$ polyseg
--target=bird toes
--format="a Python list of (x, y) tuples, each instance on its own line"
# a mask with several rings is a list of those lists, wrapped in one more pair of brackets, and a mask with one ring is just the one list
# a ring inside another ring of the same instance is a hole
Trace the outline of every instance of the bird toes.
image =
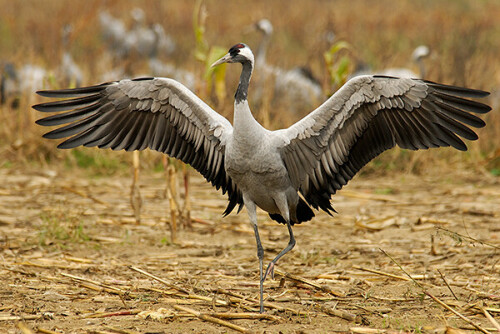
[(270, 262), (263, 277), (263, 280), (264, 282), (269, 273), (274, 281), (274, 269), (275, 265), (274, 262)]

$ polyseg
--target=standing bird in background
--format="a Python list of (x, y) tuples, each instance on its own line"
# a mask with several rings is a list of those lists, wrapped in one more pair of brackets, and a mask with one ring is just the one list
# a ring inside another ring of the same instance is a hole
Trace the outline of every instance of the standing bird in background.
[(124, 45), (124, 41), (127, 34), (127, 29), (124, 22), (121, 20), (112, 16), (111, 14), (106, 11), (101, 11), (99, 14), (99, 20), (101, 28), (102, 35), (110, 51), (115, 57), (120, 58), (124, 56), (127, 52)]
[[(37, 92), (43, 96), (64, 99), (32, 106), (40, 112), (61, 112), (36, 121), (43, 126), (65, 125), (44, 134), (45, 138), (54, 139), (67, 138), (57, 147), (70, 148), (81, 146), (130, 150), (154, 149), (189, 164), (203, 175), (208, 182), (228, 195), (229, 203), (223, 215), (229, 214), (237, 205), (239, 210), (245, 206), (255, 234), (260, 273), (260, 311), (264, 312), (263, 295), (263, 283), (267, 275), (273, 274), (275, 263), (295, 246), (292, 225), (308, 221), (314, 217), (313, 207), (332, 214), (331, 196), (339, 190), (369, 161), (384, 151), (396, 146), (412, 150), (451, 146), (460, 150), (467, 150), (466, 146), (459, 136), (469, 140), (476, 140), (478, 135), (468, 127), (483, 127), (485, 123), (471, 113), (485, 113), (491, 110), (489, 106), (464, 98), (480, 98), (489, 95), (483, 91), (451, 86), (415, 79), (378, 76), (360, 76), (349, 81), (331, 97), (305, 117), (288, 128), (275, 131), (266, 130), (254, 118), (248, 104), (248, 89), (255, 63), (253, 54), (249, 47), (241, 43), (230, 48), (228, 53), (211, 66), (215, 66), (225, 63), (239, 63), (243, 67), (235, 95), (233, 125), (180, 83), (169, 78), (149, 78), (116, 81), (90, 87)], [(287, 227), (289, 234), (289, 244), (263, 269), (264, 252), (259, 235), (256, 210), (257, 206), (269, 213), (271, 218)]]
[(426, 74), (425, 68), (424, 59), (429, 56), (430, 52), (429, 48), (424, 45), (420, 45), (413, 51), (411, 59), (418, 66), (420, 74), (418, 74), (410, 69), (406, 68), (390, 68), (377, 72), (376, 74), (391, 76), (402, 77), (415, 78), (419, 78), (424, 79)]
[(14, 64), (10, 62), (7, 62), (2, 66), (2, 70), (0, 82), (0, 105), (3, 105), (10, 101), (12, 106), (16, 107), (19, 103), (19, 92), (18, 75)]
[(49, 85), (48, 74), (47, 70), (37, 65), (29, 64), (22, 65), (20, 68), (16, 68), (15, 64), (11, 62), (7, 62), (3, 64), (2, 69), (0, 83), (0, 104), (4, 104), (8, 102), (12, 108), (17, 108), (20, 102), (20, 98), (24, 95), (28, 96), (27, 102), (32, 101), (32, 92), (42, 89), (46, 89)]
[(99, 12), (99, 19), (102, 36), (105, 41), (114, 62), (113, 68), (102, 74), (103, 80), (108, 80), (117, 76), (129, 76), (133, 74), (135, 68), (136, 62), (149, 58), (154, 59), (158, 53), (165, 55), (172, 54), (176, 48), (176, 44), (172, 38), (165, 33), (164, 27), (157, 23), (150, 26), (146, 23), (145, 12), (140, 8), (133, 8), (130, 13), (133, 21), (130, 31), (123, 21), (114, 17), (106, 11)]
[(70, 35), (72, 31), (72, 25), (65, 25), (62, 30), (62, 38), (63, 50), (61, 63), (60, 70), (63, 81), (64, 79), (64, 84), (70, 87), (80, 87), (82, 83), (83, 79), (83, 75), (81, 69), (75, 62), (69, 51), (69, 45)]
[(268, 19), (261, 19), (254, 24), (255, 29), (262, 33), (262, 39), (259, 45), (255, 60), (255, 67), (260, 70), (257, 95), (256, 100), (261, 101), (264, 97), (264, 92), (270, 88), (265, 89), (267, 84), (273, 85), (272, 90), (272, 106), (284, 106), (293, 113), (299, 115), (306, 110), (312, 108), (321, 102), (324, 98), (324, 96), (321, 84), (312, 74), (311, 70), (307, 67), (295, 67), (289, 70), (277, 67), (268, 63), (266, 59), (268, 49), (273, 31), (273, 27), (271, 23)]
[(165, 32), (163, 27), (159, 24), (154, 24), (152, 29), (155, 33), (156, 39), (154, 44), (155, 46), (149, 55), (149, 67), (150, 73), (154, 76), (168, 77), (180, 82), (191, 90), (195, 90), (195, 74), (187, 70), (181, 69), (170, 63), (165, 63), (158, 58), (165, 53), (165, 49), (160, 46), (165, 45), (165, 38), (168, 37)]
[(400, 77), (409, 78), (418, 78), (425, 79), (426, 73), (424, 59), (430, 55), (430, 48), (424, 45), (420, 45), (413, 51), (411, 59), (418, 66), (420, 74), (418, 74), (412, 70), (408, 68), (391, 68), (383, 69), (379, 71), (372, 71), (369, 65), (363, 63), (357, 67), (359, 68), (349, 77), (354, 77), (362, 75), (380, 75)]
[(137, 55), (140, 57), (151, 57), (155, 51), (165, 55), (173, 53), (176, 47), (175, 43), (171, 37), (166, 34), (163, 28), (159, 23), (152, 26), (147, 25), (144, 11), (139, 8), (134, 8), (131, 13), (134, 21), (132, 28), (127, 33), (123, 41), (128, 54), (126, 55)]

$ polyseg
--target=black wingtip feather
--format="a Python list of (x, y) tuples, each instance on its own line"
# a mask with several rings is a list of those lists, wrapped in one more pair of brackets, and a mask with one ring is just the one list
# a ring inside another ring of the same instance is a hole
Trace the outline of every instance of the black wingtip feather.
[(108, 86), (115, 82), (107, 82), (102, 84), (86, 87), (82, 87), (65, 89), (51, 90), (40, 90), (36, 92), (40, 96), (52, 98), (63, 98), (80, 97), (86, 95), (93, 94), (101, 91)]
[(444, 93), (440, 92), (435, 95), (439, 97), (444, 100), (442, 101), (452, 107), (461, 109), (465, 111), (479, 114), (483, 114), (488, 113), (492, 108), (488, 105), (478, 102), (461, 98)]
[(441, 84), (426, 80), (421, 80), (436, 90), (443, 93), (448, 94), (452, 93), (452, 95), (463, 97), (474, 98), (482, 98), (486, 97), (491, 94), (486, 91), (476, 89), (461, 87), (450, 85)]
[(85, 107), (96, 102), (102, 97), (98, 93), (90, 95), (86, 95), (75, 98), (44, 103), (38, 104), (31, 107), (37, 111), (44, 112), (55, 112), (66, 111), (74, 109), (80, 107)]

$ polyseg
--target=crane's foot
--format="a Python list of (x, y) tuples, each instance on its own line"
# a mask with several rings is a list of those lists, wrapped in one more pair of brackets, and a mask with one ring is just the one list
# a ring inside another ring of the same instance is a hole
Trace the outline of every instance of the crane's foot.
[(274, 271), (275, 263), (271, 261), (268, 265), (265, 273), (263, 277), (263, 281), (265, 281), (265, 280), (270, 273), (272, 279), (274, 280)]
[(266, 270), (263, 280), (265, 280), (268, 275), (271, 274), (272, 279), (274, 279), (274, 268), (277, 261), (283, 256), (291, 250), (292, 250), (295, 245), (296, 242), (293, 233), (291, 225), (288, 221), (287, 225), (289, 233), (289, 237), (290, 237), (288, 245), (270, 262)]

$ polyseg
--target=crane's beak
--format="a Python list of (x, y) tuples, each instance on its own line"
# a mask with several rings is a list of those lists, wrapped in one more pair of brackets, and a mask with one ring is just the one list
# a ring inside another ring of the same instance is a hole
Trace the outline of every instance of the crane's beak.
[(212, 64), (211, 67), (213, 67), (224, 63), (228, 63), (232, 62), (231, 59), (232, 58), (230, 54), (228, 53), (221, 58)]

